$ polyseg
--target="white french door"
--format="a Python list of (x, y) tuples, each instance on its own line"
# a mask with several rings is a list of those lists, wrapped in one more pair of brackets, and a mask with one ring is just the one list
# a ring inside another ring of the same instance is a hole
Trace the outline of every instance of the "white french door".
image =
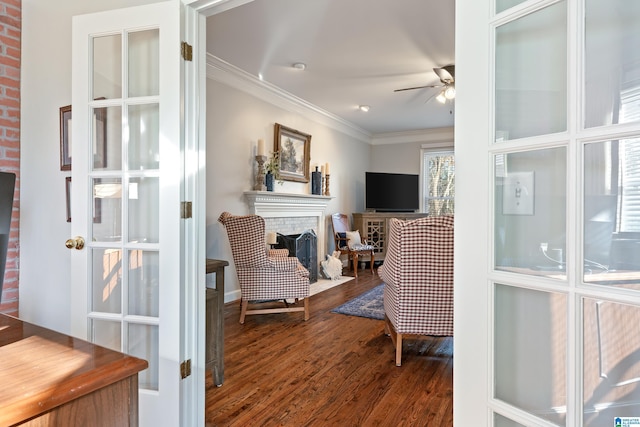
[(457, 3), (457, 74), (456, 131), (457, 192), (456, 207), (456, 342), (454, 415), (457, 423), (506, 427), (529, 426), (620, 426), (640, 424), (640, 240), (640, 227), (637, 220), (639, 186), (636, 169), (640, 156), (640, 56), (640, 2), (620, 0), (464, 0)]
[(181, 135), (180, 1), (170, 1), (150, 5), (73, 17), (72, 172), (72, 235), (84, 239), (84, 247), (72, 252), (72, 333), (101, 345), (145, 359), (150, 367), (139, 374), (140, 423), (145, 426), (180, 425), (181, 389), (180, 363), (184, 345), (181, 336), (183, 326), (181, 273), (182, 257), (181, 212), (180, 208), (183, 163)]

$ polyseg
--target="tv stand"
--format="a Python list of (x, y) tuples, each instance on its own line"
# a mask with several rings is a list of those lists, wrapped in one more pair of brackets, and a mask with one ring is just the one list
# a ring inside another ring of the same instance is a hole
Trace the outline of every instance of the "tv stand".
[(353, 219), (354, 229), (360, 231), (362, 238), (367, 240), (367, 243), (374, 247), (374, 261), (383, 261), (386, 255), (388, 228), (389, 218), (397, 218), (401, 220), (410, 220), (429, 216), (425, 213), (405, 212), (364, 212), (362, 213), (352, 213)]

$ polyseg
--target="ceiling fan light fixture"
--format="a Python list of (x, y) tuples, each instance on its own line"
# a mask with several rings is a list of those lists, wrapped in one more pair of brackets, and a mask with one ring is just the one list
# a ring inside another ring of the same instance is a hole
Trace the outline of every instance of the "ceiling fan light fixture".
[(368, 112), (370, 110), (370, 106), (368, 105), (360, 105), (359, 104), (358, 109), (363, 112)]
[(444, 104), (445, 103), (447, 99), (445, 95), (445, 91), (444, 89), (436, 96), (436, 100), (439, 102)]
[(455, 92), (455, 87), (451, 85), (446, 87), (443, 92), (444, 92), (444, 97), (449, 100), (451, 100), (455, 98), (456, 90)]

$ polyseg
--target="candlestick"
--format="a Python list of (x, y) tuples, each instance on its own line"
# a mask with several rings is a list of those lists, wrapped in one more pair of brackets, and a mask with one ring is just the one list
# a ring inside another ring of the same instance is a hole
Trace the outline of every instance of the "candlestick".
[(254, 190), (259, 191), (266, 191), (265, 180), (265, 174), (263, 165), (266, 162), (267, 156), (263, 155), (256, 155), (255, 158), (258, 164), (258, 166), (255, 178)]
[(324, 195), (326, 196), (330, 196), (330, 175), (327, 173), (326, 172), (325, 179), (325, 191)]
[(264, 156), (266, 155), (265, 148), (265, 143), (264, 139), (258, 139), (257, 155), (260, 156)]
[(328, 161), (325, 165), (325, 174), (328, 175), (330, 174), (329, 168), (329, 164)]

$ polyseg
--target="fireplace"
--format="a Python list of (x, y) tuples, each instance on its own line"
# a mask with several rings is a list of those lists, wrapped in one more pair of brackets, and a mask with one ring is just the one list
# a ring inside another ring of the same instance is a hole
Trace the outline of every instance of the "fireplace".
[(312, 230), (307, 230), (300, 234), (286, 235), (278, 234), (276, 248), (284, 248), (289, 250), (289, 256), (297, 257), (300, 262), (309, 272), (309, 279), (311, 284), (317, 282), (318, 276), (317, 247), (317, 238), (316, 233)]
[(319, 266), (319, 261), (324, 259), (327, 252), (325, 219), (324, 212), (333, 197), (328, 196), (258, 191), (249, 191), (244, 193), (249, 209), (249, 213), (260, 215), (265, 219), (265, 232), (279, 232), (286, 235), (302, 233), (306, 230), (315, 230), (316, 239), (315, 255), (316, 253), (315, 272)]

